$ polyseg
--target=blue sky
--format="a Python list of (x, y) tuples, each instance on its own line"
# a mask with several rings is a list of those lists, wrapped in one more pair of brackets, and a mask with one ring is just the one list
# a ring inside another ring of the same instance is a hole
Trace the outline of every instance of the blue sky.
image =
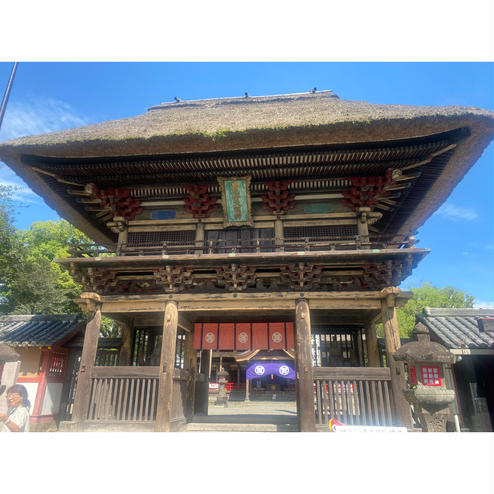
[[(38, 62), (19, 65), (0, 136), (0, 142), (23, 135), (30, 135), (136, 115), (145, 112), (148, 107), (178, 97), (184, 100), (215, 97), (242, 96), (246, 91), (253, 95), (305, 92), (310, 88), (331, 89), (344, 99), (390, 104), (475, 106), (494, 110), (494, 67), (492, 63), (246, 63), (48, 63)], [(427, 247), (433, 250), (404, 283), (402, 289), (428, 281), (439, 287), (452, 285), (473, 295), (480, 306), (494, 306), (494, 198), (494, 145), (490, 144), (480, 159), (442, 206), (419, 231), (419, 247)], [(16, 226), (27, 229), (33, 221), (55, 220), (59, 217), (12, 172), (5, 165), (0, 168), (0, 183), (19, 185), (16, 195)], [(0, 62), (0, 90), (3, 94), (12, 64)]]

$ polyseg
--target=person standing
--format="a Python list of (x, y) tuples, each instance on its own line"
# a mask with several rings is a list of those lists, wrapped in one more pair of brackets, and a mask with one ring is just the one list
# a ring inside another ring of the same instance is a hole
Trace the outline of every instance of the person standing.
[(1, 432), (29, 432), (29, 413), (30, 403), (28, 399), (27, 389), (22, 385), (16, 384), (7, 389), (8, 415), (0, 414)]

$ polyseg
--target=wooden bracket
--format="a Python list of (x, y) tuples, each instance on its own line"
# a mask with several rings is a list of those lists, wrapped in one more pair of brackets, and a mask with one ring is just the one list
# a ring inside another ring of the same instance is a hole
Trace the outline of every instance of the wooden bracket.
[(91, 292), (82, 292), (79, 298), (73, 301), (85, 312), (95, 312), (99, 307), (100, 309), (102, 304), (101, 297), (97, 293)]
[(263, 207), (274, 215), (283, 215), (295, 206), (295, 194), (289, 192), (288, 187), (291, 183), (291, 181), (275, 181), (273, 182), (267, 182), (263, 184), (268, 188), (268, 193), (262, 196)]
[(107, 223), (106, 225), (112, 232), (117, 233), (121, 233), (125, 231), (127, 229), (128, 225), (127, 219), (123, 217), (119, 216), (115, 216), (112, 221), (108, 222)]
[(208, 191), (209, 185), (195, 185), (191, 186), (187, 186), (186, 189), (189, 193), (188, 197), (184, 197), (185, 209), (192, 214), (194, 218), (208, 218), (218, 207), (216, 197), (210, 197)]

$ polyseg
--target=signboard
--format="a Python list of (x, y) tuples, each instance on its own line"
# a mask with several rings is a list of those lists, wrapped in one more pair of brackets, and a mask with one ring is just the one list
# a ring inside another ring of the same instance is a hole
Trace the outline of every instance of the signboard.
[(251, 205), (250, 188), (251, 176), (245, 177), (233, 177), (225, 178), (217, 177), (221, 188), (223, 213), (224, 215), (224, 227), (235, 226), (253, 226), (251, 214)]
[(333, 432), (358, 432), (356, 433), (365, 432), (371, 432), (386, 433), (390, 432), (397, 433), (407, 433), (407, 427), (397, 427), (375, 426), (353, 426), (341, 425), (343, 426), (334, 425), (332, 429)]
[(406, 433), (408, 428), (404, 427), (399, 427), (377, 426), (370, 425), (358, 426), (351, 426), (343, 424), (335, 419), (331, 419), (328, 424), (330, 431), (335, 432), (355, 432), (359, 433), (364, 432), (382, 432), (386, 433), (389, 432)]

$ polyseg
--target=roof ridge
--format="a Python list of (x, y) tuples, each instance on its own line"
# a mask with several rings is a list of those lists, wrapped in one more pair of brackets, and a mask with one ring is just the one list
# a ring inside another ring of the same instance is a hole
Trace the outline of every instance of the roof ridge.
[(81, 314), (74, 313), (70, 314), (32, 314), (28, 315), (24, 314), (9, 314), (0, 316), (0, 320), (13, 320), (28, 321), (34, 319), (42, 319), (46, 320), (53, 319), (51, 320), (62, 319), (67, 319), (81, 317), (82, 319), (83, 315)]
[(439, 308), (425, 307), (423, 310), (423, 315), (430, 316), (459, 316), (463, 315), (468, 316), (494, 315), (494, 309), (472, 308)]
[(276, 101), (302, 99), (307, 98), (317, 98), (319, 97), (339, 99), (339, 97), (332, 90), (312, 91), (301, 93), (295, 93), (268, 95), (253, 96), (249, 95), (232, 97), (208, 98), (192, 100), (181, 100), (177, 98), (172, 102), (165, 102), (149, 107), (148, 111), (161, 109), (176, 108), (191, 106), (205, 106), (213, 104), (219, 104), (252, 103), (273, 102)]

